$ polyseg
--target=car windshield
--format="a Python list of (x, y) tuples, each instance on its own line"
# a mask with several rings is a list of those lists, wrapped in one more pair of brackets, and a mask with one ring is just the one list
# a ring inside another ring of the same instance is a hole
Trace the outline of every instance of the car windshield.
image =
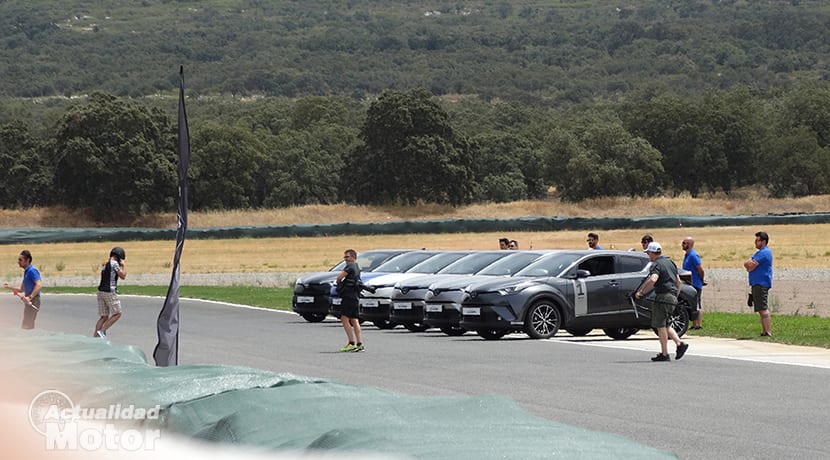
[(468, 254), (466, 253), (447, 252), (438, 254), (416, 265), (409, 270), (405, 271), (408, 273), (416, 273), (433, 274), (450, 264)]
[(474, 274), (487, 267), (496, 261), (506, 256), (503, 252), (484, 252), (480, 253), (474, 253), (461, 258), (437, 272), (439, 274)]
[(583, 256), (583, 254), (575, 253), (560, 253), (549, 257), (545, 257), (529, 265), (525, 268), (519, 271), (515, 276), (529, 276), (533, 277), (550, 276), (558, 276), (567, 268), (577, 260)]
[(358, 254), (358, 259), (357, 261), (363, 272), (371, 272), (390, 259), (400, 255), (405, 251), (366, 251), (368, 252)]
[(476, 274), (482, 275), (495, 276), (510, 276), (527, 266), (539, 258), (543, 254), (535, 253), (529, 253), (517, 252), (504, 257), (480, 271)]
[(391, 259), (375, 268), (372, 272), (385, 273), (402, 273), (408, 271), (416, 265), (436, 255), (436, 252), (410, 252)]
[(344, 261), (340, 261), (339, 263), (330, 269), (330, 271), (341, 271), (345, 268), (346, 264), (346, 262)]

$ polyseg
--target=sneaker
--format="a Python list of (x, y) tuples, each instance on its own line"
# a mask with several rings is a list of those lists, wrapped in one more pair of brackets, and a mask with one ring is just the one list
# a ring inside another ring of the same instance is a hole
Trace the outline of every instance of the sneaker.
[(363, 344), (358, 344), (350, 351), (357, 352), (361, 352), (365, 351), (365, 348)]
[(682, 358), (687, 350), (689, 346), (687, 343), (681, 343), (681, 344), (677, 346), (675, 358), (675, 360), (678, 360)]
[(664, 355), (660, 353), (659, 352), (656, 356), (651, 358), (651, 360), (655, 362), (659, 362), (670, 361), (671, 359), (669, 355)]
[(761, 335), (763, 337), (772, 337), (772, 334), (769, 332), (762, 332)]
[(341, 348), (340, 349), (341, 352), (349, 352), (354, 351), (357, 347), (353, 344), (350, 343), (345, 346)]
[(97, 337), (102, 338), (106, 338), (106, 332), (103, 330), (98, 330), (100, 331), (96, 331), (96, 333)]

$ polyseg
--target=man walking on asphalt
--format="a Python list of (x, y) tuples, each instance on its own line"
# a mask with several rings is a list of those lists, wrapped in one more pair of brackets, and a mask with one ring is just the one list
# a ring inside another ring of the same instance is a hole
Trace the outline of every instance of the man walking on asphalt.
[(652, 264), (645, 282), (635, 294), (635, 298), (640, 299), (653, 285), (656, 295), (654, 305), (652, 309), (651, 326), (657, 330), (661, 348), (661, 352), (651, 359), (656, 362), (670, 361), (667, 342), (669, 338), (676, 344), (676, 360), (681, 359), (688, 348), (688, 344), (682, 342), (674, 329), (670, 327), (669, 322), (677, 304), (677, 297), (680, 291), (681, 282), (676, 265), (668, 257), (662, 256), (662, 246), (657, 242), (652, 242), (646, 247), (646, 252)]

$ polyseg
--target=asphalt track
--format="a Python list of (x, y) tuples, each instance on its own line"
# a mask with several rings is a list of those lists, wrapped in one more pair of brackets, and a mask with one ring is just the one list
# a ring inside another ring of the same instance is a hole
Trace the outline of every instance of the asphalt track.
[[(826, 354), (798, 365), (763, 362), (763, 348), (757, 348), (751, 360), (714, 346), (707, 339), (689, 338), (690, 350), (682, 360), (669, 363), (652, 363), (649, 358), (655, 354), (659, 343), (651, 334), (639, 334), (626, 341), (612, 342), (599, 333), (575, 340), (566, 335), (549, 340), (531, 340), (522, 335), (510, 335), (499, 341), (485, 341), (472, 334), (451, 338), (439, 332), (411, 333), (402, 329), (382, 331), (368, 325), (364, 331), (365, 353), (339, 353), (345, 336), (339, 323), (331, 319), (314, 325), (291, 313), (183, 299), (181, 305), (180, 364), (209, 363), (239, 365), (373, 386), (396, 392), (423, 395), (499, 394), (509, 396), (532, 413), (556, 421), (593, 430), (616, 433), (653, 447), (672, 451), (685, 459), (830, 458), (830, 365)], [(48, 295), (36, 322), (39, 329), (91, 336), (97, 313), (95, 297), (83, 295)], [(151, 360), (156, 339), (155, 321), (163, 299), (124, 296), (125, 316), (109, 333), (112, 343), (140, 346)], [(0, 326), (18, 327), (20, 320), (20, 302), (5, 296), (0, 302)], [(787, 362), (781, 357), (770, 360)]]

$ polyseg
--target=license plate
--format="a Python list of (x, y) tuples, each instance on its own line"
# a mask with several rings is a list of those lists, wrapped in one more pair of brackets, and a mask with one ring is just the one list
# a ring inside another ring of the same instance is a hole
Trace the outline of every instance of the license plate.
[(360, 306), (364, 307), (373, 308), (377, 308), (379, 304), (377, 300), (362, 299), (360, 302)]
[(393, 308), (397, 310), (411, 310), (412, 306), (410, 302), (396, 302), (393, 304)]
[(480, 307), (465, 307), (461, 310), (463, 315), (474, 316), (480, 316), (481, 312), (480, 311)]
[(443, 308), (441, 304), (426, 304), (425, 309), (426, 312), (442, 312)]
[(342, 303), (342, 298), (338, 297), (334, 297), (331, 299), (331, 303), (334, 305), (341, 305)]
[(310, 296), (298, 296), (297, 299), (297, 303), (314, 303), (314, 297)]

